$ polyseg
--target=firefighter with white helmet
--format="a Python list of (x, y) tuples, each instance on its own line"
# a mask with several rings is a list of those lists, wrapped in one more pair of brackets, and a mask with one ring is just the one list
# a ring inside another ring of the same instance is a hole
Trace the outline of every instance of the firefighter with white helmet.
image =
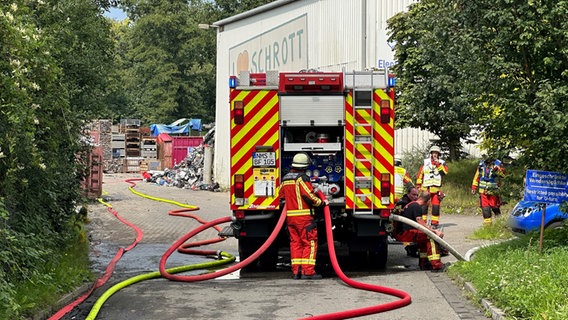
[(328, 200), (321, 200), (315, 193), (309, 177), (305, 173), (311, 162), (309, 155), (305, 153), (298, 153), (293, 158), (290, 172), (283, 177), (279, 193), (279, 197), (284, 201), (287, 212), (287, 225), (290, 238), (290, 247), (291, 265), (294, 279), (322, 279), (321, 275), (315, 273), (316, 257), (318, 240), (317, 235), (317, 223), (314, 218), (314, 207), (321, 207), (328, 204)]
[[(423, 191), (429, 191), (431, 198), (431, 219), (430, 223), (433, 228), (438, 228), (440, 217), (440, 203), (444, 196), (442, 189), (442, 182), (443, 178), (448, 172), (448, 168), (444, 160), (440, 159), (441, 150), (439, 146), (434, 145), (429, 149), (430, 157), (425, 159), (417, 174), (416, 186), (420, 188)], [(424, 207), (423, 220), (427, 222), (429, 205)]]

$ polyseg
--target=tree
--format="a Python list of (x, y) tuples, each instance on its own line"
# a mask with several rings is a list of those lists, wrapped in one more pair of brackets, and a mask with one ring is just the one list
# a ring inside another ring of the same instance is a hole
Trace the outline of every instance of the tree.
[(208, 35), (198, 28), (198, 24), (215, 15), (210, 4), (205, 1), (192, 1), (190, 6), (187, 1), (180, 0), (176, 1), (148, 1), (123, 2), (129, 17), (133, 17), (133, 23), (125, 33), (124, 41), (126, 68), (123, 79), (127, 93), (127, 102), (131, 108), (130, 115), (139, 118), (144, 122), (169, 123), (179, 118), (201, 118), (206, 122), (214, 120), (215, 106), (215, 54), (216, 50), (214, 35)]
[(430, 131), (440, 137), (442, 146), (450, 151), (450, 159), (458, 159), (462, 140), (469, 137), (472, 118), (469, 111), (470, 105), (464, 97), (461, 74), (456, 65), (462, 64), (465, 57), (461, 53), (458, 29), (451, 10), (441, 4), (440, 0), (425, 0), (410, 6), (409, 12), (399, 13), (389, 20), (391, 31), (390, 40), (395, 42), (395, 57), (398, 63), (393, 69), (397, 79), (398, 94), (397, 99), (397, 125), (401, 127), (408, 126), (416, 127)]
[(215, 2), (217, 6), (221, 18), (225, 18), (247, 11), (263, 5), (274, 1), (272, 0), (216, 0)]
[[(534, 168), (562, 171), (568, 167), (563, 159), (568, 150), (568, 145), (554, 142), (562, 141), (567, 134), (568, 120), (564, 115), (568, 88), (567, 82), (568, 52), (562, 49), (567, 45), (568, 24), (563, 17), (568, 8), (568, 1), (534, 1), (486, 0), (473, 2), (460, 0), (424, 0), (412, 6), (408, 12), (397, 15), (388, 22), (392, 30), (391, 39), (397, 42), (395, 47), (398, 64), (395, 69), (400, 92), (399, 119), (402, 123), (425, 128), (444, 137), (444, 132), (454, 141), (457, 135), (451, 135), (461, 129), (466, 134), (473, 128), (481, 132), (482, 144), (489, 153), (500, 156), (521, 150), (522, 156), (520, 160)], [(437, 113), (432, 112), (432, 105), (442, 111)], [(447, 131), (446, 125), (458, 130)]]
[(516, 151), (524, 153), (521, 160), (532, 168), (556, 171), (567, 171), (568, 165), (564, 159), (568, 151), (566, 144), (557, 142), (563, 141), (568, 133), (568, 120), (565, 115), (568, 90), (568, 52), (564, 49), (568, 43), (568, 24), (564, 16), (568, 9), (568, 1), (510, 1), (499, 0), (474, 2), (456, 1), (460, 19), (475, 51), (470, 60), (475, 69), (470, 69), (469, 80), (477, 97), (473, 111), (483, 135), (487, 149), (494, 153), (505, 154)]
[(80, 235), (80, 230), (75, 228), (80, 218), (75, 210), (77, 204), (82, 203), (80, 181), (82, 172), (76, 156), (85, 148), (80, 144), (83, 124), (104, 107), (97, 99), (105, 95), (106, 73), (112, 66), (108, 65), (112, 48), (106, 40), (108, 27), (100, 9), (89, 0), (39, 1), (14, 0), (0, 5), (0, 69), (0, 191), (0, 293), (0, 317), (15, 319), (21, 307), (12, 294), (13, 284), (22, 281), (51, 282), (51, 275), (39, 272), (47, 261), (57, 260), (62, 251)]

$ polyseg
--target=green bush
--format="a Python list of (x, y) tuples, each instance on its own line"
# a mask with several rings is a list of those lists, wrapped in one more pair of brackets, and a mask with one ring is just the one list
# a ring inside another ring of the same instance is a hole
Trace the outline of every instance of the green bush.
[(512, 319), (529, 319), (564, 320), (568, 314), (568, 291), (566, 287), (568, 280), (568, 227), (545, 231), (541, 253), (538, 233), (533, 233), (496, 245), (482, 248), (476, 252), (471, 261), (458, 263), (452, 267), (451, 272), (472, 283), (477, 290), (478, 298), (485, 298), (490, 300), (498, 307), (505, 311), (508, 317)]

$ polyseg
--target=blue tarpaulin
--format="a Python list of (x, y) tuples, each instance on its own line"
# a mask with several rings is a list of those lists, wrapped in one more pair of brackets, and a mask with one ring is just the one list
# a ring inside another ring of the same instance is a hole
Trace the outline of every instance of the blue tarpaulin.
[[(150, 128), (152, 136), (157, 136), (161, 133), (176, 134), (189, 134), (190, 130), (201, 131), (202, 129), (201, 119), (180, 119), (169, 125), (161, 124), (151, 124)], [(185, 121), (189, 121), (187, 123), (183, 124)]]

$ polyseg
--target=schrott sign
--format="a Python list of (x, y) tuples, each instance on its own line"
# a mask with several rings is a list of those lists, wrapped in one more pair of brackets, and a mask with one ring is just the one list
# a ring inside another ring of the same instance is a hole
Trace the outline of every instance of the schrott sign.
[(307, 52), (307, 17), (305, 14), (258, 35), (229, 49), (229, 62), (231, 75), (238, 75), (240, 71), (248, 70), (252, 73), (260, 73), (272, 70), (299, 70), (307, 68), (308, 61)]
[(526, 183), (524, 193), (524, 200), (551, 203), (560, 203), (564, 201), (568, 201), (568, 174), (533, 170), (527, 170), (526, 175)]

